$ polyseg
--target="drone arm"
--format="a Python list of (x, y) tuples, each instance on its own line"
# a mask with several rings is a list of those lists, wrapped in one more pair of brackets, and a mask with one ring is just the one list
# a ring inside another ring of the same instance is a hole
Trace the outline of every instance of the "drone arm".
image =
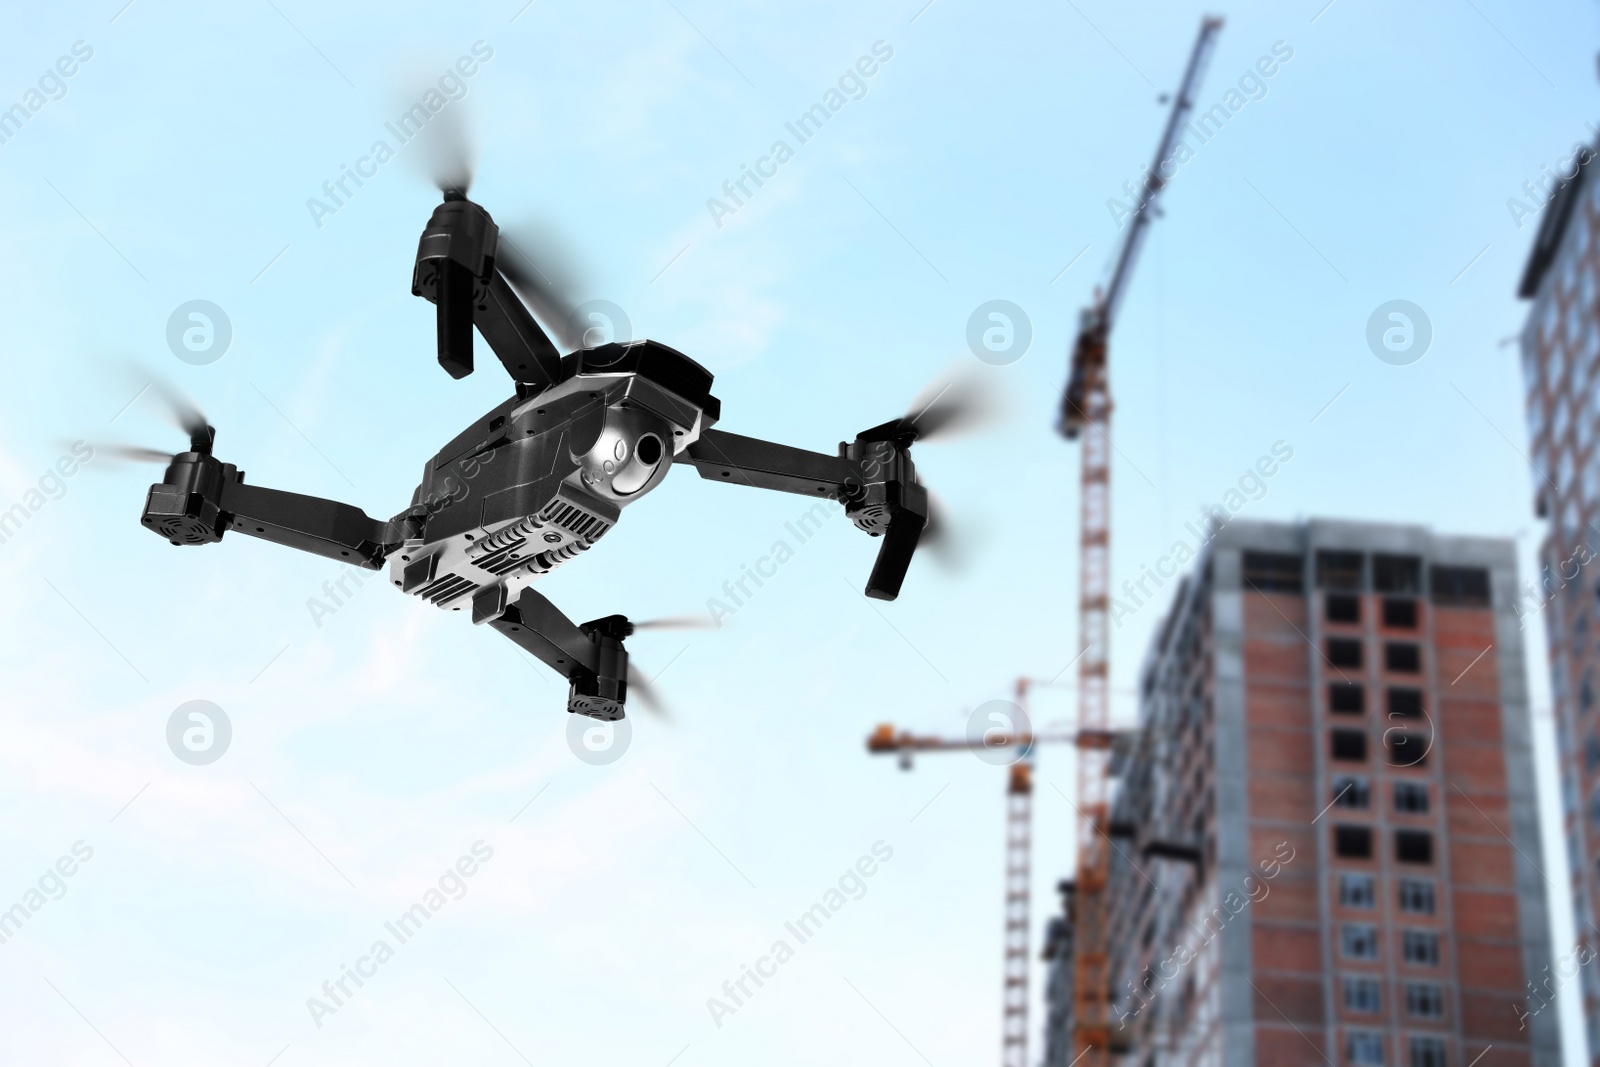
[(559, 353), (552, 342), (515, 293), (498, 268), (493, 268), (473, 320), (514, 381), (545, 388), (558, 380), (560, 374)]
[[(585, 672), (596, 673), (599, 668), (596, 643), (546, 598), (531, 588), (525, 588), (515, 603), (487, 607), (474, 601), (474, 621), (487, 614), (482, 620), (566, 678)], [(492, 596), (505, 597), (504, 587), (496, 587), (485, 592)]]
[(694, 465), (704, 479), (736, 481), (756, 487), (812, 496), (825, 494), (841, 502), (858, 527), (883, 539), (865, 590), (868, 598), (895, 600), (928, 520), (929, 508), (926, 490), (917, 482), (905, 448), (887, 440), (860, 439), (844, 448), (844, 456), (829, 456), (712, 429), (706, 431), (676, 459)]
[(356, 507), (330, 500), (235, 482), (225, 483), (218, 502), (224, 519), (233, 531), (374, 570), (380, 569), (386, 556), (401, 544), (405, 534), (392, 522), (375, 520)]
[(848, 486), (861, 482), (855, 467), (849, 460), (712, 429), (708, 429), (676, 458), (676, 462), (693, 464), (703, 478), (810, 496), (827, 495), (837, 498), (845, 494)]
[(344, 503), (243, 484), (243, 474), (232, 464), (222, 463), (206, 452), (191, 451), (175, 455), (161, 482), (150, 487), (142, 517), (143, 525), (175, 544), (203, 544), (219, 542), (229, 529), (370, 569), (381, 568), (384, 558), (415, 532), (405, 517), (386, 522), (372, 519), (359, 509)]
[(577, 626), (547, 599), (531, 588), (524, 588), (515, 603), (508, 603), (505, 587), (499, 586), (482, 591), (473, 601), (473, 621), (484, 621), (569, 681), (568, 711), (607, 721), (623, 718), (628, 688), (628, 655), (622, 643), (633, 627), (623, 616), (612, 616)]

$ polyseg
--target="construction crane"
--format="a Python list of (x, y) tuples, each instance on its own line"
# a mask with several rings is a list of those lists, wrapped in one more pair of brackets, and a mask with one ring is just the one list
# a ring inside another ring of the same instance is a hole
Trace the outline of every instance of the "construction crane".
[(1096, 741), (1109, 731), (1108, 599), (1109, 595), (1111, 399), (1107, 369), (1108, 340), (1160, 194), (1172, 175), (1174, 148), (1194, 106), (1194, 97), (1223, 23), (1219, 17), (1205, 17), (1202, 22), (1158, 149), (1127, 220), (1108, 283), (1081, 315), (1057, 429), (1069, 440), (1080, 440), (1080, 551), (1077, 719), (1086, 742), (1079, 745), (1077, 856), (1074, 910), (1074, 1030), (1082, 1067), (1106, 1067), (1110, 1043), (1110, 978), (1105, 890), (1109, 863), (1107, 762), (1109, 746)]
[(1108, 733), (1093, 734), (1081, 730), (1035, 734), (1030, 728), (1025, 710), (1029, 679), (1016, 682), (1016, 703), (1023, 710), (1020, 726), (986, 732), (980, 738), (927, 736), (895, 731), (891, 724), (880, 724), (866, 741), (871, 754), (899, 754), (901, 769), (910, 770), (914, 753), (1016, 749), (1017, 757), (1009, 766), (1006, 808), (1002, 1022), (1002, 1067), (1027, 1067), (1032, 818), (1033, 749), (1041, 743), (1092, 744), (1108, 749), (1114, 738)]

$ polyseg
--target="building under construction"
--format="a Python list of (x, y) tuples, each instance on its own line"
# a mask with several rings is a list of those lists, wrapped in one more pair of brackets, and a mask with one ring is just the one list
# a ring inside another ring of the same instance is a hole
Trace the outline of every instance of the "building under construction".
[(1574, 153), (1570, 170), (1551, 190), (1519, 288), (1519, 296), (1533, 301), (1521, 338), (1535, 512), (1550, 521), (1540, 552), (1540, 577), (1523, 585), (1520, 610), (1525, 617), (1542, 617), (1547, 637), (1556, 738), (1562, 781), (1562, 825), (1566, 840), (1577, 958), (1587, 963), (1579, 969), (1587, 1046), (1583, 1062), (1600, 1064), (1600, 979), (1592, 962), (1600, 949), (1600, 790), (1600, 728), (1595, 721), (1596, 692), (1600, 690), (1600, 647), (1590, 633), (1600, 578), (1593, 561), (1600, 557), (1600, 448), (1594, 444), (1600, 424), (1600, 406), (1595, 385), (1600, 369), (1600, 312), (1595, 301), (1600, 278), (1600, 188), (1592, 155)]
[[(1240, 521), (1221, 526), (1176, 594), (1140, 672), (1138, 727), (1127, 743), (1113, 746), (1106, 908), (1111, 1060), (1130, 1065), (1385, 1064), (1415, 1067), (1556, 1067), (1561, 1057), (1556, 1007), (1529, 992), (1552, 962), (1512, 543), (1435, 535), (1420, 527), (1325, 521), (1291, 525)], [(1085, 999), (1073, 986), (1072, 886), (1065, 886), (1065, 910), (1048, 940), (1047, 1064), (1070, 1064), (1081, 1054), (1071, 1006)]]

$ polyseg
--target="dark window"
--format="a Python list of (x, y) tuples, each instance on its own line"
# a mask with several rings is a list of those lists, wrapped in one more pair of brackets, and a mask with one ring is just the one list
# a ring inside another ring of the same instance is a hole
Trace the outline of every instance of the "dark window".
[(1420, 864), (1431, 864), (1433, 857), (1433, 841), (1431, 832), (1418, 830), (1397, 830), (1395, 834), (1395, 857), (1400, 862)]
[(1366, 778), (1345, 775), (1335, 776), (1332, 784), (1333, 804), (1340, 807), (1365, 809), (1369, 806), (1369, 784)]
[(1345, 872), (1339, 874), (1338, 883), (1339, 905), (1343, 907), (1362, 909), (1371, 909), (1375, 907), (1375, 885), (1372, 875)]
[(1428, 881), (1406, 878), (1399, 881), (1398, 891), (1399, 907), (1402, 912), (1421, 914), (1434, 914), (1436, 901), (1434, 884)]
[(1316, 553), (1316, 581), (1319, 588), (1358, 591), (1363, 587), (1363, 555), (1357, 552), (1329, 551), (1323, 550)]
[(1243, 579), (1245, 588), (1263, 592), (1267, 591), (1297, 593), (1303, 593), (1303, 559), (1298, 556), (1284, 554), (1246, 551), (1243, 555)]
[(1337, 668), (1359, 668), (1361, 664), (1361, 644), (1358, 640), (1339, 638), (1332, 638), (1327, 641), (1327, 655), (1330, 663)]
[(1335, 850), (1338, 857), (1365, 859), (1372, 857), (1372, 831), (1369, 827), (1345, 825), (1338, 825), (1334, 827)]
[(1424, 714), (1422, 691), (1418, 689), (1394, 687), (1386, 691), (1388, 716), (1420, 720)]
[(1448, 1067), (1445, 1040), (1436, 1037), (1414, 1036), (1409, 1039), (1409, 1067)]
[(1367, 757), (1367, 736), (1364, 731), (1343, 729), (1336, 729), (1331, 732), (1331, 753), (1333, 759), (1348, 761), (1365, 761)]
[(1382, 1033), (1365, 1031), (1349, 1031), (1346, 1037), (1346, 1058), (1349, 1063), (1363, 1067), (1378, 1067), (1385, 1063), (1384, 1053), (1385, 1037)]
[(1443, 994), (1440, 986), (1433, 983), (1409, 983), (1405, 984), (1405, 998), (1408, 1015), (1426, 1018), (1439, 1018), (1443, 1016)]
[(1421, 591), (1421, 560), (1416, 557), (1375, 554), (1373, 558), (1373, 585), (1376, 592), (1385, 593), (1419, 595)]
[(1438, 604), (1453, 606), (1478, 607), (1489, 607), (1491, 603), (1488, 571), (1482, 568), (1435, 566), (1429, 569), (1433, 601)]
[(1360, 619), (1360, 601), (1356, 596), (1340, 594), (1327, 594), (1325, 601), (1326, 621), (1340, 623), (1357, 623)]
[(1402, 940), (1403, 959), (1406, 963), (1425, 966), (1436, 966), (1439, 962), (1439, 934), (1429, 931), (1408, 929), (1403, 931)]
[(1402, 767), (1423, 766), (1425, 762), (1429, 746), (1429, 739), (1425, 734), (1399, 730), (1389, 730), (1385, 735), (1389, 757), (1388, 761), (1391, 766)]
[(1343, 956), (1359, 959), (1376, 959), (1378, 955), (1378, 933), (1375, 925), (1363, 923), (1348, 923), (1341, 926), (1341, 948)]
[(1331, 683), (1329, 691), (1329, 703), (1331, 711), (1341, 714), (1362, 714), (1364, 710), (1364, 689), (1360, 684), (1344, 683)]
[(1383, 622), (1386, 627), (1405, 629), (1415, 629), (1417, 625), (1417, 601), (1410, 599), (1385, 598), (1383, 602)]
[(1347, 976), (1342, 979), (1344, 1009), (1352, 1012), (1367, 1013), (1377, 1013), (1381, 1006), (1381, 994), (1378, 980), (1363, 976)]
[(1388, 671), (1399, 673), (1416, 673), (1420, 671), (1420, 646), (1409, 643), (1387, 642), (1384, 647), (1385, 655), (1385, 666)]
[(1429, 787), (1425, 782), (1403, 781), (1394, 782), (1393, 795), (1394, 807), (1397, 812), (1422, 814), (1429, 812)]

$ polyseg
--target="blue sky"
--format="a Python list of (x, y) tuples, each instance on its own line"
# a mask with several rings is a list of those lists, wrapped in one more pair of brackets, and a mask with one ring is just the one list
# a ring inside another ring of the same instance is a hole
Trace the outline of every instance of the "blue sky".
[[(630, 647), (674, 705), (672, 723), (637, 715), (631, 748), (613, 765), (589, 767), (568, 750), (562, 684), (492, 633), (369, 583), (317, 626), (306, 604), (340, 568), (245, 538), (181, 552), (139, 530), (137, 514), (154, 471), (91, 460), (0, 549), (5, 712), (0, 718), (1, 902), (17, 899), (81, 839), (94, 853), (0, 953), (0, 991), (18, 1008), (0, 1040), (7, 1061), (339, 1064), (566, 1059), (651, 1063), (960, 1062), (994, 1055), (998, 1022), (1002, 774), (974, 759), (927, 758), (908, 776), (860, 747), (878, 720), (959, 732), (967, 710), (1072, 658), (1077, 454), (1050, 429), (1075, 321), (1118, 236), (1108, 204), (1148, 161), (1202, 11), (1186, 5), (900, 3), (720, 6), (705, 3), (316, 6), (294, 0), (215, 6), (118, 1), (17, 12), (1, 46), (7, 107), (82, 41), (93, 53), (0, 149), (9, 380), (0, 428), (0, 503), (20, 501), (77, 438), (178, 445), (124, 369), (129, 360), (160, 371), (197, 398), (218, 428), (218, 453), (262, 484), (343, 499), (383, 516), (402, 507), (432, 451), (508, 393), (495, 366), (456, 383), (434, 365), (432, 309), (408, 293), (416, 239), (436, 200), (416, 151), (404, 150), (318, 226), (306, 204), (478, 40), (492, 49), (457, 104), (479, 149), (476, 197), (499, 219), (551, 230), (585, 269), (584, 295), (623, 306), (636, 333), (676, 346), (715, 371), (725, 429), (823, 450), (897, 413), (942, 368), (971, 364), (966, 319), (985, 300), (1013, 300), (1031, 318), (1032, 348), (994, 376), (1012, 398), (1008, 421), (989, 435), (919, 449), (919, 468), (980, 547), (956, 576), (920, 560), (892, 606), (860, 597), (874, 544), (835, 518), (718, 632), (637, 636)], [(1280, 41), (1294, 54), (1172, 183), (1113, 337), (1115, 584), (1165, 553), (1187, 522), (1281, 440), (1295, 452), (1247, 516), (1375, 518), (1536, 542), (1514, 345), (1526, 307), (1513, 294), (1534, 228), (1506, 208), (1595, 118), (1595, 20), (1590, 4), (1311, 2), (1233, 5), (1200, 99), (1213, 104)], [(694, 612), (783, 535), (801, 500), (705, 483), (682, 469), (590, 553), (540, 587), (574, 618)], [(320, 1028), (305, 1004), (480, 840), (493, 851), (466, 888)], [(720, 1029), (704, 1005), (880, 840), (894, 851), (847, 906)], [(879, 43), (893, 51), (853, 98), (730, 218), (706, 205)], [(1072, 859), (1067, 754), (1044, 752), (1037, 808), (1037, 918)], [(1376, 360), (1363, 339), (1372, 309), (1395, 298), (1421, 305), (1435, 332), (1425, 359), (1400, 368)], [(208, 767), (179, 763), (164, 743), (171, 711), (191, 698), (215, 701), (233, 722), (232, 747)], [(217, 363), (190, 367), (166, 348), (168, 316), (193, 298), (224, 308), (234, 339)], [(1117, 630), (1113, 657), (1119, 714), (1158, 611), (1146, 608)], [(1541, 633), (1529, 650), (1541, 721), (1549, 721)], [(1032, 710), (1045, 721), (1071, 714), (1066, 691), (1040, 693)]]

